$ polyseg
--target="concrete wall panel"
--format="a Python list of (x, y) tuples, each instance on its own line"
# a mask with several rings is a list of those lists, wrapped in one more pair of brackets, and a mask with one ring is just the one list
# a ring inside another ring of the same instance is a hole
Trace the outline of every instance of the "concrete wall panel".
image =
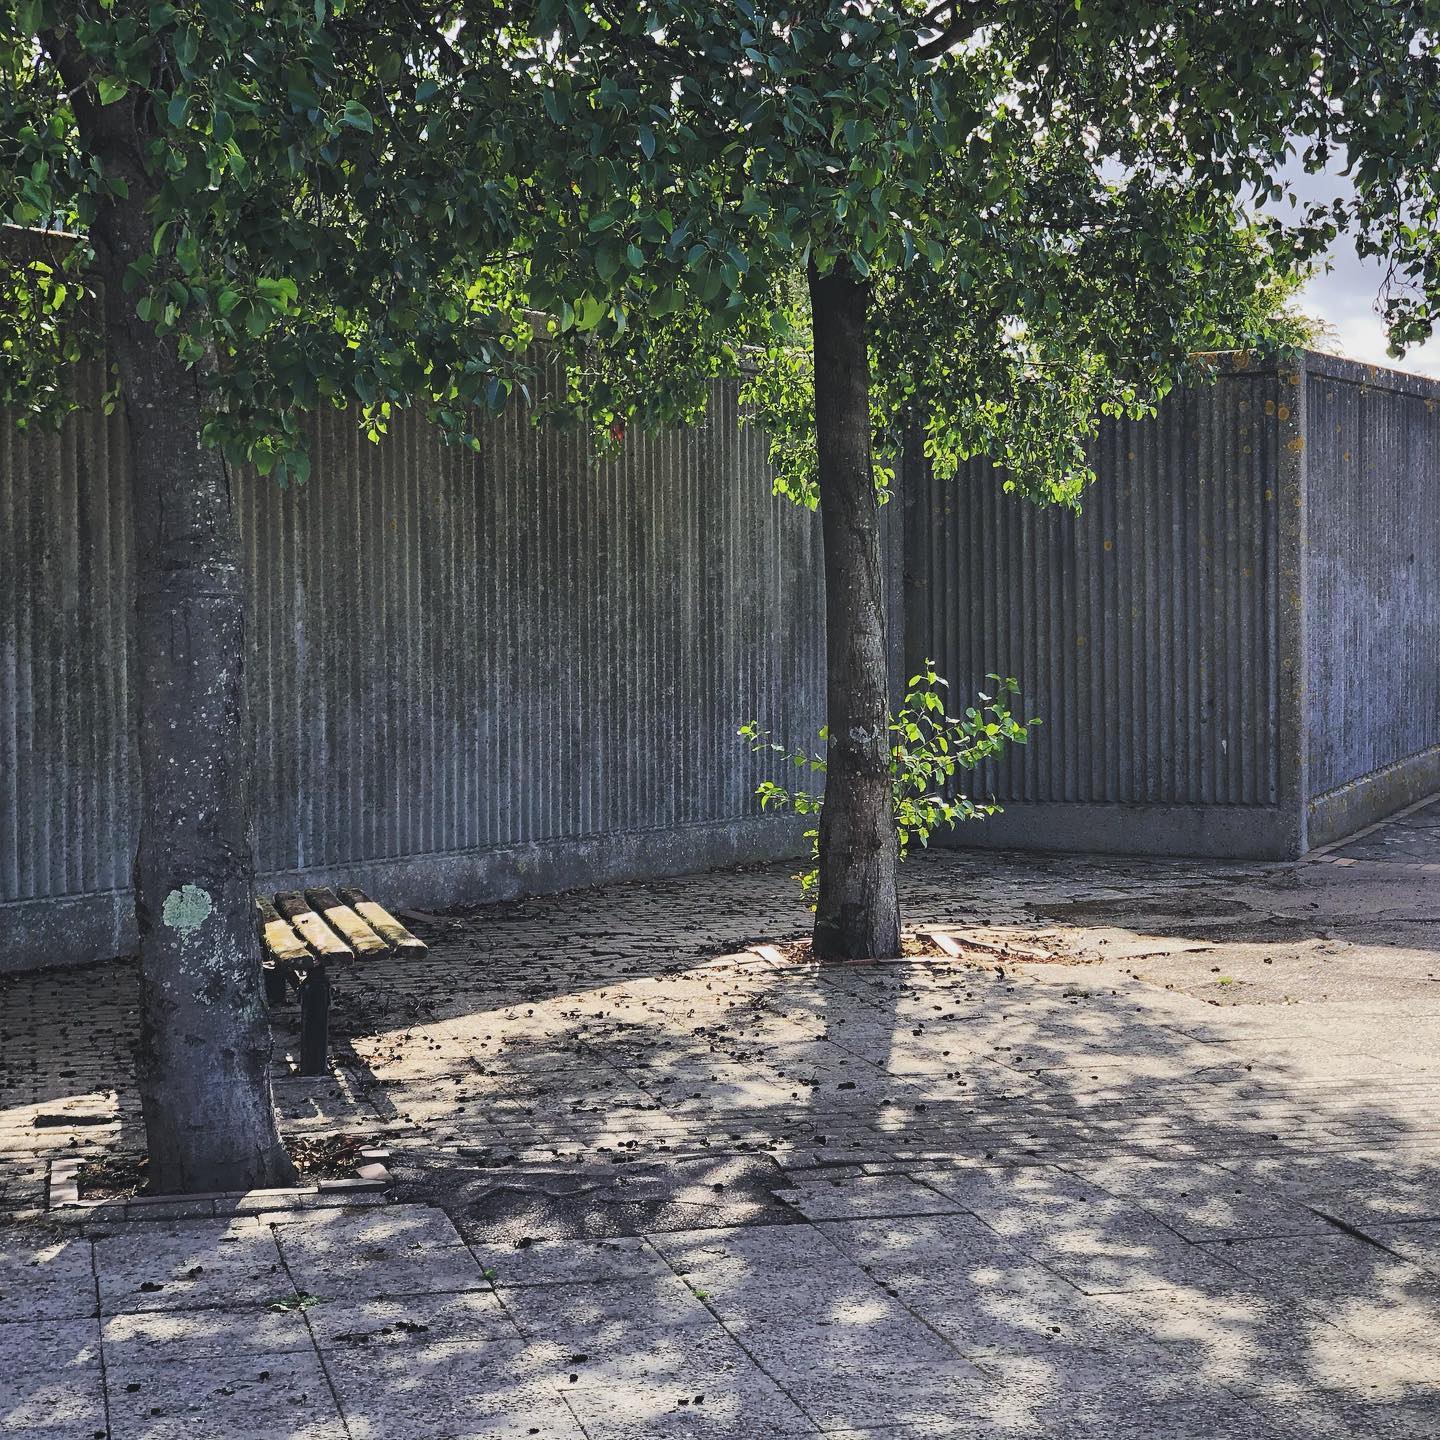
[[(435, 905), (795, 853), (799, 826), (758, 812), (752, 790), (764, 771), (736, 741), (736, 726), (756, 717), (790, 744), (813, 744), (823, 702), (820, 537), (815, 517), (770, 496), (762, 436), (739, 426), (735, 386), (725, 386), (700, 429), (633, 441), (614, 463), (592, 464), (583, 439), (505, 416), (477, 455), (445, 447), (412, 416), (372, 446), (338, 413), (316, 420), (312, 481), (289, 492), (249, 475), (237, 480), (249, 564), (256, 857), (270, 883), (359, 881), (399, 904)], [(952, 483), (935, 482), (912, 448), (900, 465), (900, 497), (884, 509), (894, 680), (931, 655), (962, 705), (992, 670), (1016, 675), (1041, 726), (1031, 744), (978, 776), (971, 791), (1000, 798), (1006, 813), (955, 835), (956, 844), (1281, 857), (1333, 838), (1440, 786), (1440, 384), (1313, 355), (1279, 371), (1229, 362), (1214, 383), (1172, 398), (1153, 423), (1105, 423), (1094, 454), (1100, 478), (1079, 515), (1026, 505), (977, 460)], [(93, 367), (76, 375), (90, 409), (54, 435), (0, 423), (0, 966), (103, 957), (133, 943), (127, 886), (137, 794), (127, 714), (131, 583), (121, 422), (95, 410), (104, 377)]]
[[(951, 682), (953, 703), (962, 706), (992, 671), (1018, 678), (1026, 714), (1042, 720), (1030, 743), (979, 775), (971, 793), (995, 795), (1007, 807), (1004, 817), (957, 831), (956, 844), (1063, 846), (1071, 848), (1283, 852), (1280, 748), (1276, 739), (1281, 669), (1276, 597), (1280, 579), (1283, 379), (1274, 374), (1242, 371), (1170, 400), (1154, 422), (1105, 422), (1093, 457), (1099, 477), (1079, 513), (1038, 507), (1005, 492), (988, 462), (972, 461), (953, 482), (938, 481), (921, 465), (909, 476), (921, 498), (907, 512), (908, 649), (912, 664), (929, 655)], [(1201, 808), (1216, 811), (1216, 823), (1196, 828)]]
[(1377, 818), (1434, 785), (1440, 775), (1440, 384), (1373, 367), (1315, 356), (1309, 371), (1309, 682), (1306, 720), (1310, 762), (1311, 843), (1322, 843)]
[[(793, 853), (797, 827), (760, 814), (752, 792), (764, 771), (735, 737), (740, 723), (757, 717), (788, 741), (811, 741), (823, 720), (819, 529), (815, 517), (770, 494), (763, 437), (740, 426), (734, 385), (718, 387), (710, 416), (696, 431), (634, 440), (615, 463), (592, 464), (585, 439), (509, 414), (492, 428), (479, 455), (443, 445), (415, 416), (398, 416), (391, 435), (373, 446), (338, 412), (317, 419), (309, 484), (284, 491), (253, 475), (237, 481), (251, 583), (249, 679), (254, 727), (254, 825), (258, 869), (271, 879), (373, 883), (394, 903), (433, 905)], [(127, 888), (137, 802), (126, 685), (132, 591), (120, 422), (94, 413), (102, 377), (94, 368), (78, 377), (92, 408), (55, 435), (0, 427), (0, 966), (102, 956), (133, 943)]]

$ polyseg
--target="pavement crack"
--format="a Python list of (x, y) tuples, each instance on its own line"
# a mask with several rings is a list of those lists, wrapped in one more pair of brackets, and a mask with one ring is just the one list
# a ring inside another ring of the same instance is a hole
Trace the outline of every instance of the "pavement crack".
[(99, 1277), (99, 1265), (93, 1238), (86, 1237), (85, 1243), (89, 1246), (92, 1280), (95, 1296), (96, 1339), (100, 1372), (102, 1404), (105, 1436), (110, 1437), (113, 1433), (111, 1414), (109, 1370), (105, 1339), (105, 1315), (102, 1307)]
[[(300, 1317), (305, 1326), (314, 1352), (331, 1397), (335, 1412), (346, 1437), (353, 1437), (354, 1432), (326, 1356), (322, 1348), (307, 1305), (300, 1308)], [(279, 1239), (276, 1227), (273, 1223), (267, 1226), (278, 1255), (281, 1269), (291, 1284), (297, 1295), (303, 1294), (296, 1280)]]
[(1302, 1201), (1302, 1207), (1322, 1220), (1349, 1236), (1375, 1248), (1399, 1260), (1409, 1263), (1408, 1258), (1356, 1226), (1319, 1208)]

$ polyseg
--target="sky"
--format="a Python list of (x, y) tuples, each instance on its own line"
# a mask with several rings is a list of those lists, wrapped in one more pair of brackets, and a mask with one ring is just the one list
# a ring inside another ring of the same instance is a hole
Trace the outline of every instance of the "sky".
[[(1329, 323), (1337, 334), (1320, 348), (1332, 349), (1357, 360), (1440, 377), (1440, 338), (1411, 349), (1400, 361), (1387, 355), (1387, 339), (1376, 306), (1383, 278), (1383, 267), (1378, 260), (1363, 260), (1357, 256), (1352, 243), (1342, 234), (1329, 256), (1329, 270), (1315, 275), (1298, 298), (1299, 307)], [(1287, 177), (1301, 199), (1327, 199), (1348, 190), (1348, 184), (1339, 173), (1339, 162), (1322, 175), (1305, 176), (1296, 165)]]
[(1413, 348), (1399, 361), (1388, 356), (1384, 327), (1375, 308), (1383, 273), (1379, 261), (1361, 260), (1342, 236), (1331, 256), (1331, 269), (1312, 278), (1298, 298), (1299, 308), (1326, 321), (1336, 332), (1334, 339), (1323, 343), (1320, 348), (1333, 349), (1351, 358), (1440, 378), (1440, 340), (1433, 339), (1422, 346)]

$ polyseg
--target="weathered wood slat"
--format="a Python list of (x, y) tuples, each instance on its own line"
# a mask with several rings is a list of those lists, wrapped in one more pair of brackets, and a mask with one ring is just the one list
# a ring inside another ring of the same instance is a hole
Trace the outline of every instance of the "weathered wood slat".
[(308, 888), (305, 893), (314, 909), (352, 948), (359, 957), (388, 955), (392, 946), (379, 934), (353, 909), (345, 903), (328, 887)]
[(258, 931), (267, 961), (284, 966), (304, 965), (310, 958), (310, 953), (288, 921), (281, 916), (270, 901), (262, 896), (257, 896)]
[(368, 898), (364, 891), (356, 887), (340, 887), (339, 897), (347, 904), (378, 934), (390, 945), (396, 955), (407, 958), (418, 958), (428, 953), (428, 947), (380, 905)]
[(275, 907), (292, 926), (312, 952), (328, 964), (354, 960), (354, 951), (328, 925), (300, 892), (280, 892), (274, 896)]

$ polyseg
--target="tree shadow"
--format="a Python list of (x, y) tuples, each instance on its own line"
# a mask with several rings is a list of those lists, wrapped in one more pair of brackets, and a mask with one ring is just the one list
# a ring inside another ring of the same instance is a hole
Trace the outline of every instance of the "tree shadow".
[[(558, 1401), (593, 1436), (847, 1434), (902, 1436), (1292, 1437), (1433, 1435), (1440, 1408), (1440, 1139), (1432, 1122), (1434, 1010), (1413, 1010), (1417, 1032), (1385, 1060), (1383, 1007), (1226, 1006), (1107, 967), (912, 962), (866, 967), (775, 966), (739, 948), (804, 929), (781, 869), (557, 898), (446, 921), (424, 966), (369, 965), (344, 1037), (373, 1087), (353, 1109), (410, 1128), (395, 1144), (402, 1199), (440, 1205), (459, 1234), (434, 1233), (416, 1205), (339, 1218), (294, 1217), (275, 1228), (294, 1283), (322, 1297), (307, 1319), (318, 1342), (358, 1353), (330, 1370), (347, 1415), (364, 1419), (405, 1398), (432, 1408), (395, 1433), (442, 1433), (488, 1387), (523, 1406)], [(1034, 929), (1035, 908), (1067, 903), (1078, 862), (1008, 863), (944, 855), (917, 860), (904, 877), (911, 922)], [(1146, 893), (1146, 922), (1167, 917), (1167, 938), (1194, 941), (1218, 902), (1212, 867), (1087, 867), (1087, 882), (1111, 908), (1085, 921), (1116, 930), (1115, 900)], [(252, 1303), (238, 1283), (219, 1293), (240, 1312)]]
[[(458, 944), (445, 1001), (394, 1062), (369, 1061), (397, 1113), (425, 1129), (401, 1163), (405, 1197), (441, 1203), (470, 1242), (495, 1254), (557, 1257), (595, 1239), (642, 1236), (705, 1309), (709, 1325), (819, 1425), (913, 1427), (897, 1433), (1055, 1435), (1422, 1435), (1440, 1414), (1435, 1335), (1440, 1314), (1440, 1147), (1424, 1109), (1434, 1088), (1421, 1069), (1380, 1065), (1340, 1029), (1281, 1008), (1221, 1009), (1115, 971), (925, 963), (836, 968), (773, 966), (748, 955), (686, 960), (684, 916), (654, 924), (641, 946), (575, 955), (571, 922), (542, 904), (530, 912), (528, 940), (489, 924)], [(953, 904), (954, 862), (940, 857), (907, 888), (914, 922), (974, 920)], [(1200, 893), (1148, 911), (1174, 939), (1196, 939), (1218, 900)], [(613, 1341), (622, 1353), (661, 1343), (642, 1310)], [(615, 891), (602, 908), (621, 934), (645, 929)], [(731, 933), (764, 933), (766, 909), (750, 924), (730, 916)], [(611, 1279), (586, 1279), (600, 1316)]]

